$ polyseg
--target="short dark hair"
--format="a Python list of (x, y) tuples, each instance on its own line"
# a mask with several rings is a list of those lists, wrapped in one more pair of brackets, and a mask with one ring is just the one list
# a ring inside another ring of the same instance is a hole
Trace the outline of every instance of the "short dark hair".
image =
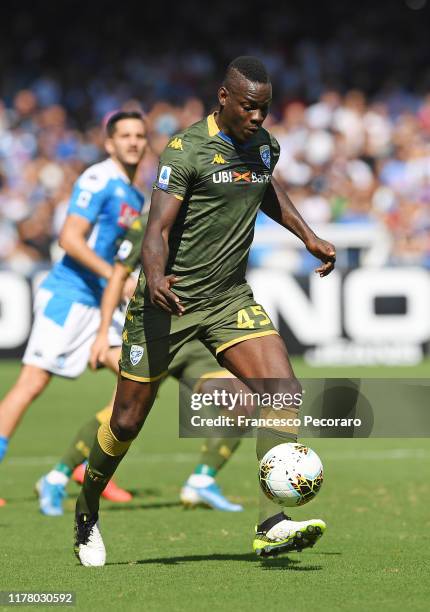
[(227, 68), (225, 78), (225, 82), (231, 78), (233, 71), (237, 71), (241, 75), (250, 81), (260, 83), (270, 83), (270, 78), (266, 68), (262, 61), (256, 57), (252, 56), (239, 56), (230, 63)]
[(112, 137), (115, 131), (116, 125), (118, 122), (124, 119), (136, 119), (141, 120), (143, 123), (144, 121), (143, 115), (137, 111), (116, 111), (107, 120), (105, 129), (108, 137)]

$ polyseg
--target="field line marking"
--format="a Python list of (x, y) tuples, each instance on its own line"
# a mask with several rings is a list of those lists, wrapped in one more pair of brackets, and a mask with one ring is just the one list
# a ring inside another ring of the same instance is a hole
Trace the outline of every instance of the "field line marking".
[[(353, 461), (362, 460), (382, 461), (387, 460), (420, 459), (430, 459), (430, 449), (419, 448), (413, 449), (395, 448), (397, 449), (387, 449), (363, 451), (344, 450), (321, 452), (322, 460), (333, 461), (340, 461), (349, 460)], [(126, 463), (154, 463), (163, 462), (182, 463), (195, 462), (198, 453), (194, 452), (188, 453), (135, 453), (127, 457)], [(53, 465), (58, 461), (58, 456), (13, 456), (6, 459), (5, 464), (6, 470), (8, 465), (12, 466)], [(241, 456), (235, 457), (232, 461), (237, 463), (248, 463), (252, 457)]]

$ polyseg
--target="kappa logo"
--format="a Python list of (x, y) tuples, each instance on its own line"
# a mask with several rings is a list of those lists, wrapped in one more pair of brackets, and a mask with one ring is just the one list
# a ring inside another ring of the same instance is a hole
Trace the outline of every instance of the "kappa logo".
[(177, 137), (176, 137), (168, 144), (168, 148), (172, 148), (176, 150), (183, 150), (182, 139)]
[(225, 164), (227, 163), (225, 159), (223, 158), (221, 154), (217, 153), (215, 153), (213, 160), (211, 163), (214, 164)]
[(263, 162), (266, 167), (270, 170), (271, 157), (270, 154), (270, 149), (269, 145), (261, 145), (259, 151), (260, 149), (260, 155)]
[(214, 183), (233, 183), (242, 185), (252, 183), (271, 183), (271, 175), (268, 173), (257, 174), (256, 172), (247, 171), (243, 172), (229, 171), (224, 170), (224, 171), (217, 172), (212, 175), (212, 179)]
[(144, 348), (138, 345), (132, 345), (130, 349), (130, 360), (133, 366), (136, 366), (140, 361), (144, 353)]

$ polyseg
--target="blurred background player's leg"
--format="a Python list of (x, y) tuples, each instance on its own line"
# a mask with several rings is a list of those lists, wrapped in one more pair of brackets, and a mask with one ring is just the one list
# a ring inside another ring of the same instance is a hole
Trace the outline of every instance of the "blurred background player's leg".
[[(66, 496), (66, 487), (71, 478), (79, 484), (83, 484), (86, 462), (100, 425), (109, 421), (112, 413), (112, 404), (109, 404), (84, 424), (77, 433), (71, 444), (51, 471), (41, 478), (36, 484), (36, 490), (39, 496), (39, 504), (41, 512), (48, 516), (59, 516), (63, 514), (63, 501)], [(110, 502), (127, 502), (132, 500), (132, 494), (118, 486), (112, 478), (101, 495)]]
[[(235, 512), (243, 510), (240, 504), (230, 502), (223, 494), (219, 485), (215, 480), (222, 467), (226, 464), (239, 445), (240, 438), (230, 438), (208, 437), (203, 444), (198, 464), (181, 489), (180, 498), (185, 507), (191, 508), (201, 505), (218, 510)], [(194, 340), (181, 348), (169, 367), (169, 373), (179, 381), (180, 387), (180, 405), (189, 405), (191, 394), (197, 390), (200, 392), (211, 391), (212, 380), (225, 380), (232, 376), (228, 371), (220, 367), (217, 361), (206, 347), (198, 340)], [(206, 412), (211, 412), (212, 408), (208, 407)]]
[(207, 438), (202, 447), (201, 452), (200, 461), (193, 473), (189, 477), (181, 490), (181, 500), (185, 507), (194, 507), (198, 505), (204, 505), (219, 510), (235, 512), (243, 510), (243, 508), (240, 504), (232, 503), (223, 495), (221, 490), (215, 479), (219, 471), (227, 462), (240, 444), (240, 439), (236, 438)]
[[(98, 308), (75, 302), (60, 290), (56, 293), (40, 287), (35, 295), (34, 318), (31, 332), (23, 358), (23, 364), (18, 379), (0, 403), (0, 462), (6, 453), (9, 440), (17, 428), (26, 411), (36, 398), (45, 390), (53, 374), (75, 380), (86, 370), (89, 353), (89, 348), (97, 328), (99, 319)], [(42, 492), (39, 481), (37, 486), (39, 495), (49, 504), (49, 495), (52, 494), (60, 505), (61, 496), (59, 491), (49, 489), (53, 486), (46, 482)], [(120, 348), (108, 350), (106, 365), (115, 371), (119, 371), (117, 363)], [(115, 332), (115, 344), (120, 344), (120, 332)]]
[(50, 382), (51, 374), (47, 371), (33, 365), (24, 364), (21, 369), (19, 376), (15, 383), (0, 403), (0, 462), (6, 454), (9, 440), (18, 426), (27, 409), (34, 400), (40, 395)]
[[(0, 463), (3, 460), (7, 452), (10, 439), (28, 408), (37, 397), (42, 393), (49, 383), (51, 378), (50, 373), (34, 365), (24, 364), (21, 369), (19, 376), (15, 383), (0, 403)], [(5, 500), (0, 498), (0, 507), (6, 504)]]
[[(110, 403), (106, 408), (100, 411), (80, 428), (73, 441), (60, 460), (49, 473), (43, 476), (36, 482), (35, 489), (39, 499), (39, 506), (42, 513), (49, 516), (59, 516), (63, 514), (63, 501), (66, 496), (66, 486), (77, 467), (76, 480), (82, 482), (84, 468), (79, 471), (79, 466), (86, 461), (98, 429), (101, 423), (109, 420), (112, 410), (112, 406)], [(104, 496), (111, 501), (128, 501), (132, 498), (131, 494), (120, 488), (114, 483), (108, 483)], [(107, 353), (104, 364), (114, 373), (118, 373), (118, 362), (120, 351), (120, 346), (112, 346)], [(116, 338), (113, 330), (112, 335)]]

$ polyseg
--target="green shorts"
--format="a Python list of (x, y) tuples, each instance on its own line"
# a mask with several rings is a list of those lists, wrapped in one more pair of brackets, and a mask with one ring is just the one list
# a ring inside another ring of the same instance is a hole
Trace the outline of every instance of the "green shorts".
[(251, 288), (245, 283), (221, 295), (194, 306), (186, 305), (186, 312), (180, 317), (170, 315), (161, 309), (151, 304), (146, 289), (142, 295), (136, 294), (130, 302), (127, 312), (123, 335), (123, 342), (120, 363), (121, 375), (130, 379), (143, 382), (158, 380), (167, 374), (172, 361), (182, 347), (193, 340), (199, 339), (215, 357), (228, 348), (247, 339), (279, 333), (275, 330), (272, 322), (262, 307), (255, 302)]
[(227, 378), (230, 376), (229, 372), (221, 367), (216, 359), (206, 347), (198, 340), (194, 340), (185, 344), (178, 352), (173, 359), (168, 369), (168, 374), (187, 386), (193, 388), (199, 379), (214, 378)]

